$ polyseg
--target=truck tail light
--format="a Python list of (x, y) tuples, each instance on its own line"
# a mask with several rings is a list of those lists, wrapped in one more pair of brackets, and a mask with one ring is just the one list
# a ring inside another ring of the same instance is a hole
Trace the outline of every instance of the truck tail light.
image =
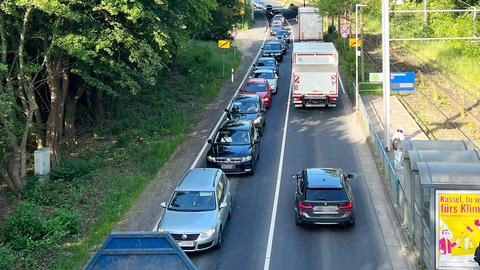
[(331, 101), (334, 101), (338, 99), (335, 97), (329, 97), (330, 102)]

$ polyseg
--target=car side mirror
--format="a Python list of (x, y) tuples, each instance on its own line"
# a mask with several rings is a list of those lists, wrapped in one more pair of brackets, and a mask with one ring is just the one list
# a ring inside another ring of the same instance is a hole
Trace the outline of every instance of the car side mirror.
[(262, 108), (262, 112), (267, 112), (267, 109), (266, 108)]
[(250, 79), (251, 79), (254, 77), (252, 76), (247, 77)]
[(160, 205), (162, 208), (166, 208), (166, 202), (161, 202)]
[(296, 180), (299, 180), (297, 179), (301, 178), (301, 173), (294, 173), (293, 175), (292, 173), (292, 178)]
[(207, 141), (210, 145), (211, 144), (213, 143), (212, 140), (212, 139), (208, 139)]
[(228, 206), (229, 205), (225, 202), (222, 202), (219, 207), (221, 209), (222, 209)]
[(257, 139), (255, 140), (254, 140), (253, 144), (258, 144), (261, 142), (259, 141), (261, 140)]
[(354, 176), (356, 175), (349, 173), (346, 175), (348, 179), (352, 179), (356, 177)]

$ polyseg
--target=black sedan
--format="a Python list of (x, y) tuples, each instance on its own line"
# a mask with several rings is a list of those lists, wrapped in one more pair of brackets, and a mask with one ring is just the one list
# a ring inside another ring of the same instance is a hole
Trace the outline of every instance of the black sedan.
[(275, 70), (278, 76), (279, 72), (279, 66), (277, 61), (272, 57), (262, 57), (257, 60), (256, 64), (252, 65), (254, 70), (264, 68), (271, 68)]
[(288, 43), (290, 43), (290, 32), (287, 30), (280, 30), (276, 32), (276, 34), (275, 38), (279, 40), (284, 40)]
[(259, 156), (260, 142), (259, 135), (256, 129), (251, 122), (240, 120), (227, 120), (216, 133), (213, 138), (208, 140), (208, 142), (211, 146), (207, 154), (207, 167), (222, 169), (225, 173), (249, 173), (253, 174), (255, 170), (255, 165)]
[(262, 136), (265, 124), (266, 109), (264, 107), (262, 101), (258, 95), (248, 94), (239, 95), (234, 98), (230, 107), (226, 109), (228, 119), (233, 120), (247, 120), (251, 122), (256, 127), (258, 131), (260, 136)]
[(284, 56), (287, 53), (288, 45), (285, 40), (275, 40), (277, 39), (269, 41), (268, 41), (265, 46), (271, 44), (279, 44), (281, 47), (281, 51)]
[(354, 205), (352, 190), (349, 181), (354, 176), (351, 174), (345, 174), (340, 169), (324, 168), (315, 168), (311, 169), (306, 169), (299, 173), (292, 176), (296, 181), (297, 185), (295, 195), (295, 221), (297, 225), (308, 224), (339, 224), (347, 226), (352, 226), (355, 224)]
[(272, 41), (265, 43), (264, 47), (261, 49), (263, 49), (262, 54), (263, 57), (274, 57), (276, 61), (280, 62), (283, 61), (283, 44), (279, 42), (275, 42)]

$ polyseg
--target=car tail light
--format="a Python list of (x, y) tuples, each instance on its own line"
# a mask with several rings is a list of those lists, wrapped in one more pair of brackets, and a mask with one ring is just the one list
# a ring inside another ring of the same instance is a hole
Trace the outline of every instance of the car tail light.
[(353, 207), (352, 201), (349, 201), (347, 205), (337, 207), (340, 209), (342, 209), (346, 211), (351, 211), (351, 210)]
[(313, 206), (311, 205), (304, 205), (301, 200), (300, 202), (299, 200), (298, 204), (299, 208), (304, 209), (313, 209)]

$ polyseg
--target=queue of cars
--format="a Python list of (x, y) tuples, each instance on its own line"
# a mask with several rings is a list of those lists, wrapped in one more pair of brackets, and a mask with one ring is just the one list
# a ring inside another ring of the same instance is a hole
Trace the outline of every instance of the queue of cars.
[[(288, 49), (290, 41), (290, 32), (284, 28), (285, 20), (282, 16), (274, 16), (271, 27), (276, 26), (273, 34), (275, 38), (265, 43), (260, 57), (253, 66), (251, 75), (225, 110), (226, 119), (207, 141), (210, 146), (206, 156), (206, 168), (197, 168), (189, 170), (178, 183), (168, 202), (164, 202), (160, 205), (165, 209), (157, 229), (161, 231), (169, 232), (183, 250), (189, 252), (221, 247), (224, 229), (232, 213), (232, 193), (230, 181), (225, 174), (254, 174), (257, 161), (260, 156), (260, 140), (265, 131), (266, 113), (272, 103), (273, 94), (278, 93), (279, 65)], [(353, 175), (345, 173), (339, 169), (320, 168), (302, 170), (292, 176), (296, 181), (294, 212), (296, 225), (313, 224), (332, 224), (355, 225), (353, 201), (353, 196), (349, 182)]]

